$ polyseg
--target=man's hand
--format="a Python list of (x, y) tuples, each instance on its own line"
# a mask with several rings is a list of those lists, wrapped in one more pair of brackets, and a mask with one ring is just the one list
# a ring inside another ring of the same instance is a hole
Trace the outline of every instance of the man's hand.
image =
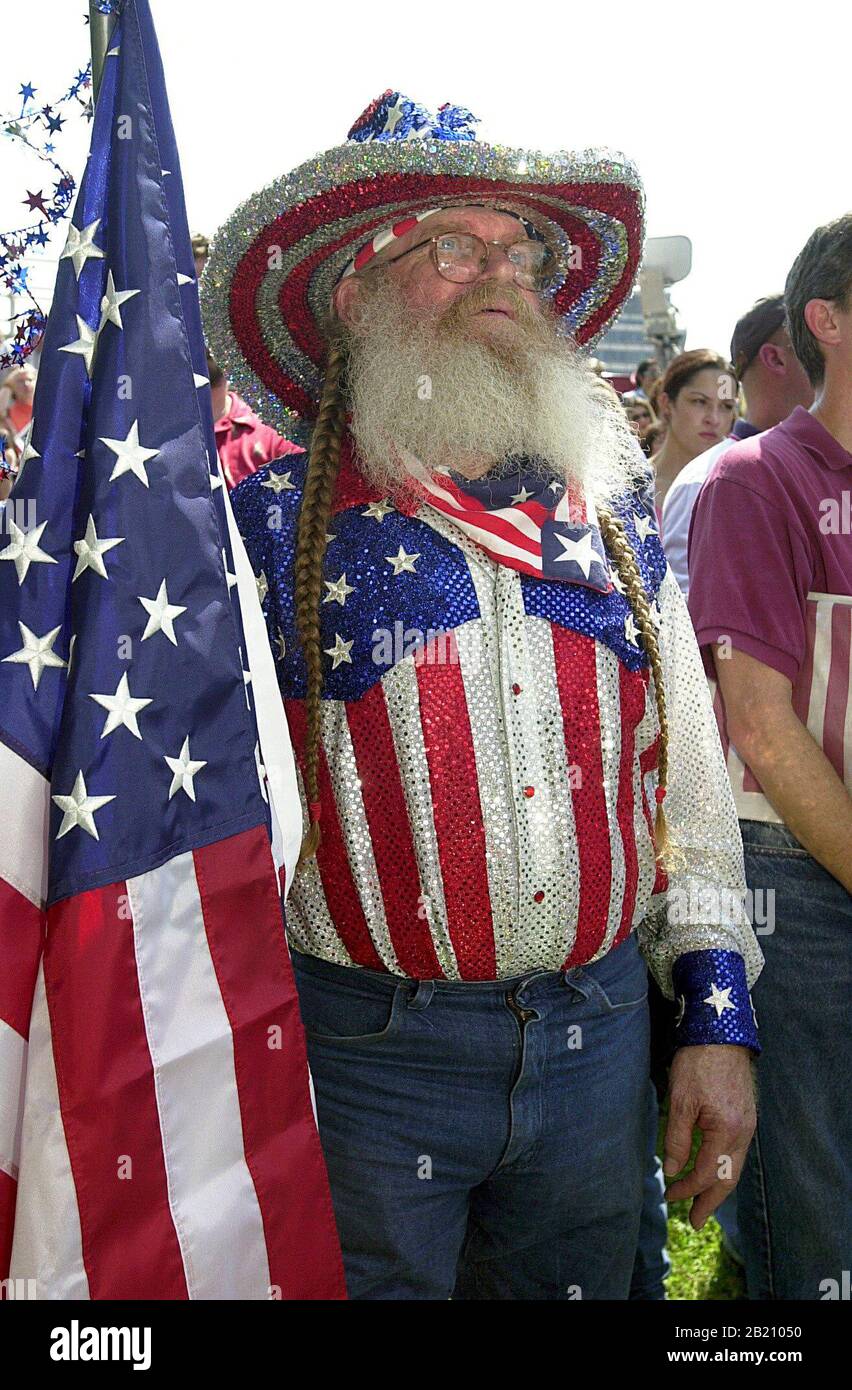
[(667, 1200), (676, 1201), (696, 1197), (690, 1211), (690, 1223), (696, 1231), (736, 1186), (756, 1124), (756, 1117), (750, 1053), (745, 1046), (712, 1044), (682, 1047), (675, 1053), (670, 1074), (668, 1125), (666, 1129), (664, 1171), (668, 1177), (680, 1172), (689, 1160), (694, 1125), (700, 1129), (702, 1136), (693, 1171), (667, 1188)]

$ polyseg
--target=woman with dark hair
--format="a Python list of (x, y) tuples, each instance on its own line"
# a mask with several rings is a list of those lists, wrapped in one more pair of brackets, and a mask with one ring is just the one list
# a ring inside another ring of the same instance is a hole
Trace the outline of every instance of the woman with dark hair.
[(656, 479), (656, 502), (658, 513), (669, 487), (677, 475), (690, 460), (717, 444), (730, 433), (737, 411), (737, 384), (733, 369), (724, 358), (708, 349), (695, 349), (678, 355), (667, 367), (658, 389), (658, 412), (666, 427), (664, 441), (652, 458)]

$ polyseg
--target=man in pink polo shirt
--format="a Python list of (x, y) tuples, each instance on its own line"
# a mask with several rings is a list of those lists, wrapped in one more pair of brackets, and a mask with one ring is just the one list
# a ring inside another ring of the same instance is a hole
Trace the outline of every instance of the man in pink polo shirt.
[(304, 454), (304, 449), (280, 435), (262, 421), (232, 389), (222, 369), (208, 352), (207, 361), (212, 399), (216, 448), (226, 483), (229, 489), (273, 460), (289, 454)]
[(690, 535), (690, 610), (708, 671), (718, 682), (716, 706), (743, 835), (747, 879), (766, 965), (753, 993), (765, 1051), (759, 1065), (761, 1097), (757, 1130), (738, 1190), (738, 1213), (751, 1298), (812, 1299), (839, 1297), (852, 1252), (852, 1123), (847, 1084), (852, 1068), (848, 1015), (852, 973), (852, 463), (852, 213), (814, 232), (790, 271), (785, 292), (791, 342), (817, 393), (810, 412), (799, 405), (782, 424), (729, 448), (713, 469), (695, 507)]

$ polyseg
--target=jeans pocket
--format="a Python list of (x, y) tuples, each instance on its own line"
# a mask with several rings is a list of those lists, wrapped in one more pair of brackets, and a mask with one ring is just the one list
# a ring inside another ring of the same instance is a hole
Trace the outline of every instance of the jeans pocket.
[(620, 1013), (637, 1008), (647, 1001), (648, 989), (648, 973), (635, 939), (632, 935), (620, 946), (599, 960), (579, 970), (574, 978), (582, 990), (586, 992), (589, 999), (595, 999), (608, 1013)]
[(296, 977), (301, 1014), (306, 1036), (311, 1042), (339, 1045), (379, 1043), (394, 1036), (399, 1028), (408, 997), (407, 987), (400, 983), (392, 989), (340, 985), (297, 970)]

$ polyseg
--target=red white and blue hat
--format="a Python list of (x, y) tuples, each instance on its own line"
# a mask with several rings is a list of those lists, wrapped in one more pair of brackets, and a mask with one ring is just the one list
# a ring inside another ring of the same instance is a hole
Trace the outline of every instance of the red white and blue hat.
[(607, 329), (634, 286), (644, 238), (644, 195), (636, 167), (622, 155), (602, 150), (548, 154), (483, 143), (473, 132), (477, 119), (465, 108), (444, 104), (435, 115), (397, 91), (388, 91), (371, 103), (350, 129), (346, 143), (312, 159), (252, 196), (231, 215), (216, 235), (201, 283), (202, 311), (210, 348), (237, 390), (265, 420), (286, 434), (297, 419), (313, 419), (321, 387), (326, 346), (322, 332), (335, 282), (367, 263), (378, 250), (434, 211), (450, 206), (481, 204), (506, 209), (525, 219), (529, 234), (543, 237), (564, 269), (551, 293), (566, 330), (579, 345), (590, 346)]

